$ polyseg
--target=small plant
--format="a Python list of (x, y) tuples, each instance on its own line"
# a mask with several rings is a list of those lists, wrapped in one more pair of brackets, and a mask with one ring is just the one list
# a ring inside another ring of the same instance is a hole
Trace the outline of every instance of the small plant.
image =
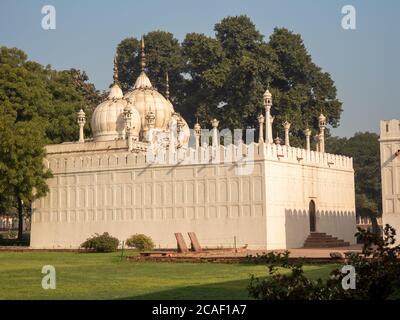
[(8, 230), (5, 238), (8, 239), (16, 239), (18, 235), (18, 233), (16, 231), (10, 230), (9, 231)]
[(119, 240), (116, 238), (111, 236), (106, 232), (101, 235), (97, 234), (97, 233), (93, 236), (89, 238), (84, 242), (80, 246), (88, 251), (99, 252), (113, 252), (117, 251), (119, 243)]
[[(270, 253), (255, 257), (248, 257), (248, 262), (261, 262), (267, 264), (269, 276), (265, 279), (259, 279), (252, 276), (248, 287), (249, 295), (254, 298), (264, 300), (329, 300), (346, 299), (359, 300), (382, 299), (392, 299), (398, 297), (400, 292), (400, 245), (395, 246), (395, 230), (387, 224), (382, 237), (371, 232), (358, 229), (356, 236), (364, 246), (361, 253), (352, 253), (347, 258), (346, 265), (352, 265), (356, 272), (356, 289), (344, 289), (342, 281), (346, 274), (342, 273), (340, 268), (333, 270), (330, 278), (326, 282), (321, 279), (314, 281), (307, 278), (304, 274), (302, 263), (294, 263), (290, 261), (288, 253), (280, 254)], [(290, 272), (285, 274), (281, 272), (282, 268)]]
[(133, 247), (141, 251), (152, 250), (155, 246), (151, 238), (143, 234), (135, 234), (126, 240), (126, 245), (130, 247)]

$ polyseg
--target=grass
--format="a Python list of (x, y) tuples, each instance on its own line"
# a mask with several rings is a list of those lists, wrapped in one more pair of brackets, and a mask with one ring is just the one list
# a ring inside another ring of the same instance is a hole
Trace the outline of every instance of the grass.
[[(249, 282), (250, 273), (261, 278), (267, 274), (266, 267), (262, 265), (238, 264), (203, 263), (166, 263), (144, 262), (130, 262), (120, 259), (120, 253), (99, 254), (95, 253), (45, 252), (0, 252), (0, 299), (248, 299), (246, 288)], [(306, 275), (313, 279), (326, 278), (335, 265), (331, 264), (315, 264), (305, 266)], [(43, 275), (41, 271), (44, 265), (53, 265), (56, 269), (56, 290), (43, 290), (41, 284)]]

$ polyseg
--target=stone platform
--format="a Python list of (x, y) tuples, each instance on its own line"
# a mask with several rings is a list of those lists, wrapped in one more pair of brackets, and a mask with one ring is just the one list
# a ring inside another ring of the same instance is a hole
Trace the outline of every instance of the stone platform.
[[(255, 250), (248, 250), (241, 249), (237, 250), (205, 250), (199, 253), (190, 252), (186, 253), (178, 253), (175, 251), (169, 251), (163, 256), (158, 255), (154, 256), (129, 256), (126, 258), (130, 261), (142, 261), (165, 262), (213, 262), (232, 263), (245, 262), (247, 256), (255, 256), (270, 252), (285, 252), (285, 250), (275, 250), (271, 251)], [(353, 245), (351, 246), (332, 248), (302, 248), (289, 250), (290, 254), (290, 260), (310, 262), (336, 262), (343, 261), (346, 253), (349, 252), (361, 252), (361, 245)], [(332, 252), (339, 253), (343, 256), (343, 259), (330, 257)]]

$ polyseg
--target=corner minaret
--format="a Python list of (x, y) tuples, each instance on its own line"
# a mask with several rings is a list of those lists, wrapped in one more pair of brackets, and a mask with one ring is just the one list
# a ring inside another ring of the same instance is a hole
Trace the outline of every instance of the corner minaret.
[(272, 123), (273, 119), (271, 122), (271, 113), (270, 113), (272, 105), (272, 95), (269, 90), (268, 87), (263, 96), (264, 102), (264, 106), (266, 110), (266, 115), (265, 119), (266, 125), (266, 137), (265, 139), (267, 143), (273, 143), (272, 130)]
[(201, 131), (201, 127), (197, 119), (195, 126), (194, 124), (195, 139), (196, 151), (200, 146)]
[(169, 83), (169, 79), (168, 72), (166, 74), (166, 86), (165, 97), (168, 101), (170, 98)]
[(306, 139), (306, 150), (310, 151), (311, 149), (310, 139), (312, 131), (308, 128), (307, 127), (304, 131), (304, 132)]
[(213, 147), (217, 147), (219, 145), (218, 136), (218, 130), (219, 122), (218, 120), (214, 118), (211, 122), (212, 128), (212, 145)]
[(263, 127), (265, 120), (263, 115), (261, 114), (259, 114), (257, 118), (258, 119), (259, 127), (259, 143), (263, 143), (264, 141), (263, 133), (264, 129)]
[(285, 144), (286, 146), (290, 146), (289, 133), (289, 132), (291, 125), (292, 124), (287, 121), (286, 120), (283, 124), (284, 129), (285, 133)]
[(326, 117), (321, 113), (318, 119), (319, 119), (319, 127), (320, 131), (319, 136), (319, 151), (323, 153), (325, 152), (325, 135), (326, 121)]
[(82, 143), (84, 142), (84, 126), (86, 122), (85, 112), (81, 109), (80, 110), (77, 115), (77, 122), (79, 126), (80, 129), (79, 134), (79, 142)]

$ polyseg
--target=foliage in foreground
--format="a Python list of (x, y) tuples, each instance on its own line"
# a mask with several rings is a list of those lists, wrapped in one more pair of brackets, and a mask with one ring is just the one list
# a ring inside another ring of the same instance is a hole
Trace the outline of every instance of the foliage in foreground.
[[(390, 299), (396, 296), (400, 289), (400, 245), (394, 246), (396, 231), (387, 224), (384, 229), (384, 234), (382, 238), (373, 233), (360, 229), (355, 236), (364, 244), (362, 253), (351, 253), (347, 259), (346, 264), (354, 267), (356, 272), (356, 288), (344, 290), (342, 284), (347, 273), (342, 273), (340, 268), (333, 270), (330, 278), (326, 281), (319, 279), (315, 281), (308, 279), (304, 274), (302, 263), (294, 263), (289, 261), (289, 252), (275, 254), (271, 253), (258, 257), (268, 264), (269, 277), (261, 280), (252, 276), (248, 289), (250, 296), (257, 299), (268, 300), (328, 300), (351, 299), (363, 300), (378, 299)], [(279, 268), (290, 269), (290, 274), (281, 274)]]
[(106, 232), (101, 235), (97, 234), (97, 233), (93, 236), (89, 238), (84, 242), (81, 245), (81, 247), (89, 251), (96, 252), (114, 252), (118, 249), (119, 241), (117, 238), (113, 237)]
[(126, 240), (126, 245), (129, 247), (133, 247), (141, 251), (151, 250), (155, 247), (154, 243), (151, 238), (143, 234), (135, 234)]

